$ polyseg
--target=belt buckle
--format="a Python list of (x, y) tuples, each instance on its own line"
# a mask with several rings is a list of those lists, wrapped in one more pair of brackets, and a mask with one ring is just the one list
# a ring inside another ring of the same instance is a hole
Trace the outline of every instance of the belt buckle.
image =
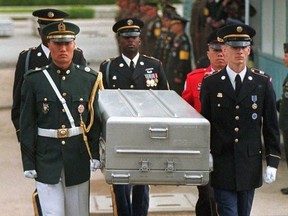
[(57, 132), (57, 138), (65, 138), (69, 137), (69, 130), (66, 128), (62, 128), (64, 129), (58, 129)]

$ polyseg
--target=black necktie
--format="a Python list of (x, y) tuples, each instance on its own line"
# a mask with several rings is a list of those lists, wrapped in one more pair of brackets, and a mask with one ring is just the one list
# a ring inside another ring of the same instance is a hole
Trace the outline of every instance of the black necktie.
[(242, 84), (241, 78), (239, 74), (237, 74), (235, 78), (235, 84), (236, 82), (235, 90), (236, 98), (238, 96), (241, 88)]
[(134, 67), (134, 63), (131, 59), (130, 63), (130, 67), (129, 65), (131, 72), (132, 73), (133, 73), (135, 68)]

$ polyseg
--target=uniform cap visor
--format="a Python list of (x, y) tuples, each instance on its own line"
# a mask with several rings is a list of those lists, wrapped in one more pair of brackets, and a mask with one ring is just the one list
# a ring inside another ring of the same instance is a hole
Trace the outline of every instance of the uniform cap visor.
[(246, 47), (251, 45), (251, 42), (249, 41), (227, 41), (226, 44), (232, 47)]
[(121, 36), (124, 37), (136, 37), (140, 35), (140, 32), (122, 32), (118, 34)]
[(73, 38), (51, 38), (50, 40), (57, 43), (70, 42), (74, 40)]
[(222, 45), (224, 44), (209, 44), (209, 47), (215, 50), (222, 50)]

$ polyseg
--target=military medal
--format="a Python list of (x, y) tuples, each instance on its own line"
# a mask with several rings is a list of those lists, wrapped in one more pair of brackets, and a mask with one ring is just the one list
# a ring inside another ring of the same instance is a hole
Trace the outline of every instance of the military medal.
[(45, 115), (46, 114), (49, 112), (49, 104), (45, 103), (43, 103), (42, 106), (42, 111)]
[(252, 108), (253, 109), (255, 109), (253, 110), (257, 109), (258, 105), (256, 104), (257, 100), (257, 95), (252, 95), (251, 97), (252, 103), (253, 101)]

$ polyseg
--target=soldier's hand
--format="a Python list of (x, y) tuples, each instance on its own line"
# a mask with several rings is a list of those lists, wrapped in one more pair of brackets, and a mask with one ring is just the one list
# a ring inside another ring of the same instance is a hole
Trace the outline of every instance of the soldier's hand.
[(90, 170), (94, 172), (95, 171), (100, 168), (101, 163), (100, 162), (100, 161), (96, 159), (92, 159), (91, 161), (90, 159)]
[(37, 178), (37, 174), (36, 170), (27, 170), (25, 171), (24, 172), (24, 176), (27, 178), (31, 178), (32, 179)]
[(267, 166), (265, 173), (263, 177), (263, 179), (265, 183), (269, 184), (275, 181), (276, 179), (276, 175), (277, 169), (273, 167)]

